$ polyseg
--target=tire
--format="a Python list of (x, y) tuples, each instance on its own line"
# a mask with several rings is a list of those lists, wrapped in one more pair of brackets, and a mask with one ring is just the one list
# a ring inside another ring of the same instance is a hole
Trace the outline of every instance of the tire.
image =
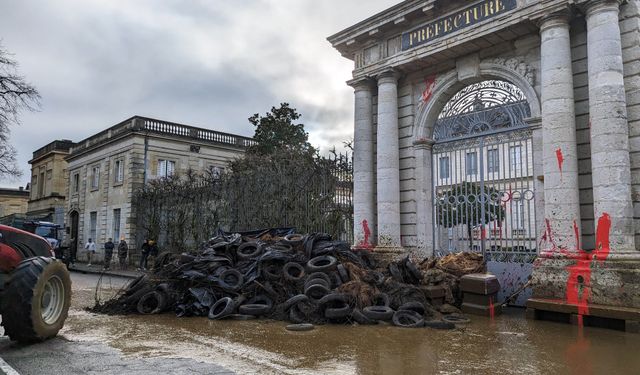
[(208, 319), (216, 320), (224, 318), (230, 315), (234, 312), (235, 305), (232, 299), (228, 297), (224, 297), (217, 301), (210, 309), (208, 315)]
[(350, 278), (348, 270), (341, 264), (340, 263), (337, 267), (337, 270), (343, 283), (346, 283), (350, 281)]
[(316, 327), (312, 324), (306, 323), (300, 323), (298, 324), (291, 324), (286, 326), (286, 330), (291, 331), (298, 332), (309, 331), (314, 329)]
[(305, 295), (306, 295), (312, 300), (319, 300), (330, 293), (330, 292), (329, 288), (325, 287), (324, 285), (316, 284), (312, 285), (305, 289)]
[(335, 257), (324, 255), (325, 256), (320, 256), (310, 259), (307, 264), (307, 269), (311, 272), (323, 272), (332, 270), (336, 267), (337, 263), (337, 259)]
[(130, 283), (126, 288), (125, 296), (131, 295), (133, 294), (140, 289), (145, 286), (148, 276), (145, 274), (139, 276)]
[(298, 305), (295, 305), (290, 309), (289, 314), (289, 321), (296, 324), (301, 324), (306, 322), (306, 318), (303, 313), (302, 313), (298, 307)]
[(286, 236), (285, 236), (283, 242), (295, 247), (302, 244), (304, 240), (304, 235), (300, 234), (290, 234)]
[(399, 310), (392, 316), (392, 321), (395, 326), (406, 328), (418, 328), (424, 326), (424, 320), (421, 315), (414, 311), (410, 310)]
[(220, 283), (221, 287), (226, 290), (232, 291), (236, 291), (241, 288), (244, 282), (244, 278), (242, 274), (238, 270), (234, 269), (227, 269), (219, 275)]
[(470, 319), (464, 316), (460, 315), (456, 315), (452, 314), (453, 315), (446, 315), (442, 317), (442, 321), (449, 322), (455, 324), (465, 324), (470, 323)]
[(281, 279), (282, 275), (282, 267), (281, 267), (276, 264), (268, 264), (262, 269), (262, 273), (265, 278), (273, 281)]
[(424, 326), (430, 328), (443, 330), (447, 330), (454, 329), (456, 324), (449, 322), (437, 320), (434, 320), (432, 321), (426, 321), (424, 322)]
[(238, 308), (238, 312), (243, 315), (261, 316), (265, 315), (270, 311), (271, 307), (267, 305), (263, 304), (246, 304), (244, 305), (243, 305)]
[(285, 280), (296, 282), (302, 280), (305, 276), (305, 270), (303, 266), (297, 263), (291, 262), (285, 264), (283, 268), (283, 272)]
[(363, 314), (368, 318), (372, 320), (376, 320), (385, 321), (391, 320), (394, 314), (394, 310), (388, 307), (384, 306), (370, 306), (363, 309)]
[(251, 304), (264, 305), (268, 307), (270, 310), (273, 306), (273, 300), (269, 297), (265, 295), (258, 295), (248, 300), (247, 304)]
[(305, 283), (304, 287), (304, 291), (305, 290), (314, 285), (321, 285), (328, 289), (331, 289), (331, 284), (323, 279), (312, 279), (314, 280), (309, 280)]
[(403, 283), (405, 282), (401, 272), (397, 264), (396, 263), (393, 263), (389, 264), (389, 272), (392, 277), (396, 282)]
[(406, 263), (406, 267), (409, 273), (415, 280), (418, 285), (422, 280), (422, 273), (414, 263), (409, 260)]
[(307, 302), (309, 299), (309, 297), (303, 294), (302, 294), (289, 298), (282, 306), (284, 311), (288, 311), (289, 310), (294, 306), (301, 302)]
[(319, 306), (332, 305), (329, 307), (337, 307), (348, 306), (352, 299), (352, 297), (346, 294), (332, 293), (321, 298), (318, 302)]
[(351, 307), (347, 305), (346, 306), (334, 308), (326, 308), (324, 314), (325, 318), (333, 320), (339, 319), (343, 319), (347, 318), (351, 315), (352, 311)]
[(166, 307), (167, 299), (165, 294), (157, 291), (153, 291), (146, 294), (142, 296), (137, 305), (137, 310), (140, 314), (147, 315), (159, 314), (164, 311)]
[(398, 311), (402, 311), (405, 310), (409, 311), (413, 311), (417, 313), (421, 316), (424, 316), (426, 311), (425, 307), (422, 303), (418, 302), (408, 302), (401, 305), (398, 309)]
[(236, 254), (239, 259), (246, 260), (254, 258), (258, 256), (262, 253), (262, 247), (258, 243), (254, 242), (247, 242), (240, 245), (237, 249)]
[(314, 272), (310, 274), (309, 274), (306, 280), (308, 282), (312, 280), (320, 279), (326, 281), (327, 284), (330, 284), (331, 282), (329, 275), (323, 272)]
[(2, 298), (2, 324), (5, 330), (5, 334), (15, 341), (28, 343), (42, 341), (55, 336), (63, 326), (68, 314), (71, 298), (71, 282), (69, 273), (63, 263), (47, 257), (37, 257), (23, 260), (11, 274), (6, 284)]
[(359, 324), (364, 325), (374, 325), (378, 323), (378, 321), (367, 318), (360, 309), (354, 309), (352, 312), (352, 319)]

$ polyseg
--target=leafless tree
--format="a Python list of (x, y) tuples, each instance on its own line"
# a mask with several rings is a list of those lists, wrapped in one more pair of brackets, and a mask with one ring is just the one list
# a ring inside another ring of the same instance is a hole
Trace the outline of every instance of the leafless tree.
[(39, 106), (40, 96), (36, 88), (26, 81), (25, 78), (18, 73), (18, 65), (17, 61), (13, 59), (11, 54), (0, 45), (0, 177), (19, 177), (21, 172), (16, 163), (17, 152), (13, 146), (9, 144), (10, 126), (19, 124), (19, 114), (24, 110), (36, 110)]

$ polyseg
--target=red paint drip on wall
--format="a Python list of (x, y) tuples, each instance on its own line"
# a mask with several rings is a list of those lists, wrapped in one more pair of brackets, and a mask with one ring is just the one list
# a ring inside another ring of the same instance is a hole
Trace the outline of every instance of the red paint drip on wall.
[(576, 220), (574, 220), (573, 224), (575, 237), (576, 239), (576, 251), (579, 253), (581, 250), (580, 238), (579, 229)]
[(493, 320), (494, 320), (495, 316), (495, 307), (493, 301), (493, 297), (490, 297), (489, 300), (489, 309), (490, 319)]
[(426, 88), (425, 89), (422, 94), (422, 102), (427, 103), (430, 99), (432, 97), (436, 82), (436, 76), (434, 75), (425, 79)]
[(368, 222), (365, 218), (362, 223), (363, 230), (364, 234), (364, 237), (363, 241), (358, 244), (359, 249), (360, 248), (367, 249), (371, 250), (373, 247), (371, 243), (370, 242), (371, 231), (368, 224)]
[(563, 164), (565, 159), (564, 158), (562, 150), (560, 148), (556, 150), (556, 155), (559, 169), (561, 174), (562, 174), (563, 170)]
[(594, 259), (598, 261), (604, 261), (608, 257), (610, 250), (610, 239), (611, 219), (609, 214), (605, 213), (599, 218), (596, 233), (596, 248), (595, 252)]

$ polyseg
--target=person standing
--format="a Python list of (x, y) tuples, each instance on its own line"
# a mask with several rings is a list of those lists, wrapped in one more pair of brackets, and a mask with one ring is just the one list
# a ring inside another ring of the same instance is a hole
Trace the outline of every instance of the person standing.
[(149, 240), (149, 254), (152, 258), (152, 265), (154, 265), (157, 257), (159, 253), (159, 249), (155, 240)]
[(119, 266), (120, 270), (126, 270), (127, 266), (126, 261), (128, 254), (128, 245), (126, 241), (124, 236), (120, 238), (120, 242), (118, 245), (118, 254)]
[(115, 245), (110, 237), (107, 242), (106, 242), (104, 246), (105, 250), (104, 263), (104, 270), (109, 270), (110, 268), (110, 264), (113, 256), (113, 252), (115, 247)]
[(96, 253), (96, 246), (94, 242), (93, 242), (91, 238), (89, 238), (87, 243), (85, 245), (85, 250), (87, 250), (87, 254), (88, 262), (87, 266), (90, 268), (93, 255)]
[(68, 266), (71, 265), (75, 265), (76, 258), (77, 254), (77, 241), (75, 237), (70, 238), (70, 247), (69, 262)]
[(149, 258), (150, 248), (150, 240), (146, 239), (141, 248), (141, 256), (138, 271), (146, 271), (148, 256)]

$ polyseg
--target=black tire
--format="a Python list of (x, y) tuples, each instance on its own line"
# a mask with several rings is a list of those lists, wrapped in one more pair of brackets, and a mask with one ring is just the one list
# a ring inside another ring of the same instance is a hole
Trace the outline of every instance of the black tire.
[(309, 274), (306, 280), (308, 282), (312, 280), (320, 279), (326, 281), (327, 284), (330, 284), (331, 282), (329, 275), (323, 272), (314, 272), (310, 274)]
[(303, 294), (302, 294), (289, 298), (282, 306), (283, 310), (286, 311), (290, 310), (291, 308), (301, 302), (307, 302), (309, 299), (309, 297)]
[(380, 306), (389, 307), (390, 305), (390, 300), (389, 296), (385, 293), (379, 293), (375, 295), (374, 296), (372, 300), (372, 305), (375, 306)]
[(247, 304), (254, 304), (263, 305), (267, 306), (270, 310), (272, 308), (274, 304), (272, 299), (269, 297), (265, 295), (258, 295), (248, 300)]
[(311, 300), (315, 300), (315, 301), (319, 300), (330, 293), (330, 292), (329, 288), (325, 287), (324, 285), (316, 284), (312, 285), (305, 289), (305, 295), (307, 295)]
[(343, 319), (347, 318), (351, 315), (352, 311), (351, 307), (347, 305), (345, 306), (335, 308), (331, 307), (332, 308), (326, 308), (324, 314), (325, 318), (332, 320)]
[(244, 282), (244, 277), (241, 272), (235, 269), (227, 269), (219, 275), (220, 283), (221, 287), (226, 290), (232, 291), (236, 291), (241, 288)]
[(352, 299), (351, 295), (336, 293), (332, 293), (321, 298), (317, 303), (321, 306), (325, 306), (330, 305), (330, 307), (337, 307), (348, 306)]
[(405, 282), (401, 272), (397, 264), (395, 263), (391, 263), (388, 268), (390, 274), (394, 280), (395, 281), (400, 283), (404, 283)]
[(332, 288), (330, 289), (335, 289), (341, 286), (343, 283), (340, 276), (338, 272), (334, 271), (332, 272), (331, 272), (330, 276), (332, 280), (332, 285), (331, 283)]
[(283, 271), (282, 267), (277, 264), (273, 263), (274, 264), (268, 264), (263, 267), (262, 272), (263, 276), (268, 279), (273, 281), (278, 280), (282, 278), (282, 271)]
[(304, 291), (305, 290), (314, 285), (321, 285), (327, 288), (327, 289), (331, 289), (331, 284), (323, 279), (312, 279), (314, 280), (309, 280), (305, 283), (304, 287)]
[(286, 330), (291, 331), (298, 332), (309, 331), (314, 329), (316, 327), (312, 324), (306, 323), (300, 323), (298, 324), (291, 324), (286, 326)]
[(237, 249), (236, 253), (238, 258), (244, 260), (255, 258), (261, 254), (263, 250), (262, 246), (255, 242), (247, 242), (240, 245)]
[(389, 307), (383, 306), (371, 306), (363, 308), (363, 314), (368, 318), (374, 320), (386, 321), (391, 320), (394, 314), (394, 310)]
[(146, 285), (146, 280), (147, 282), (148, 276), (145, 274), (139, 276), (135, 279), (129, 283), (129, 284), (126, 288), (125, 296), (128, 296), (133, 294), (140, 289)]
[(437, 320), (434, 320), (430, 321), (425, 321), (423, 326), (435, 329), (446, 330), (454, 329), (455, 328), (455, 324), (454, 323)]
[(360, 309), (354, 309), (352, 312), (352, 319), (359, 324), (364, 325), (374, 325), (378, 323), (378, 321), (367, 318)]
[(283, 242), (295, 247), (302, 244), (304, 240), (304, 235), (300, 234), (292, 234), (285, 236)]
[(284, 278), (290, 281), (297, 282), (301, 280), (305, 277), (305, 270), (303, 266), (297, 263), (289, 262), (284, 265), (283, 270)]
[(311, 272), (324, 272), (332, 270), (336, 267), (337, 263), (337, 259), (334, 257), (326, 255), (322, 256), (318, 256), (309, 260), (307, 264), (307, 269)]
[(137, 305), (137, 310), (140, 314), (147, 315), (159, 314), (163, 312), (166, 307), (167, 301), (166, 295), (163, 293), (158, 291), (154, 291), (146, 294), (142, 296)]
[(418, 328), (424, 326), (424, 320), (421, 315), (414, 311), (410, 310), (399, 310), (392, 316), (392, 321), (395, 326), (406, 328)]
[(295, 305), (290, 309), (289, 314), (289, 321), (296, 324), (301, 324), (306, 322), (306, 318), (303, 313), (302, 313), (298, 307), (298, 305)]
[(401, 305), (398, 309), (398, 311), (408, 310), (409, 311), (413, 311), (417, 313), (421, 316), (424, 316), (426, 310), (424, 304), (423, 304), (419, 302), (408, 302)]
[(409, 274), (414, 278), (417, 284), (421, 282), (423, 277), (422, 273), (418, 268), (412, 261), (408, 260), (407, 260), (406, 264), (405, 264)]
[(337, 267), (337, 270), (343, 283), (346, 283), (350, 281), (350, 278), (348, 270), (345, 268), (343, 264), (339, 264)]
[(63, 263), (47, 257), (37, 257), (23, 260), (12, 273), (7, 281), (2, 298), (2, 324), (5, 330), (5, 334), (15, 341), (28, 343), (42, 341), (55, 336), (63, 326), (68, 314), (71, 298), (71, 280), (68, 271)]
[(446, 315), (442, 317), (442, 321), (449, 322), (455, 324), (465, 324), (470, 323), (470, 319), (464, 316), (456, 314), (452, 314), (450, 315)]
[(208, 315), (208, 319), (216, 320), (224, 318), (230, 315), (234, 312), (235, 305), (232, 299), (228, 297), (224, 297), (217, 301), (210, 309)]
[(271, 308), (270, 306), (263, 304), (246, 304), (239, 307), (238, 310), (239, 313), (244, 315), (261, 316), (268, 314)]

